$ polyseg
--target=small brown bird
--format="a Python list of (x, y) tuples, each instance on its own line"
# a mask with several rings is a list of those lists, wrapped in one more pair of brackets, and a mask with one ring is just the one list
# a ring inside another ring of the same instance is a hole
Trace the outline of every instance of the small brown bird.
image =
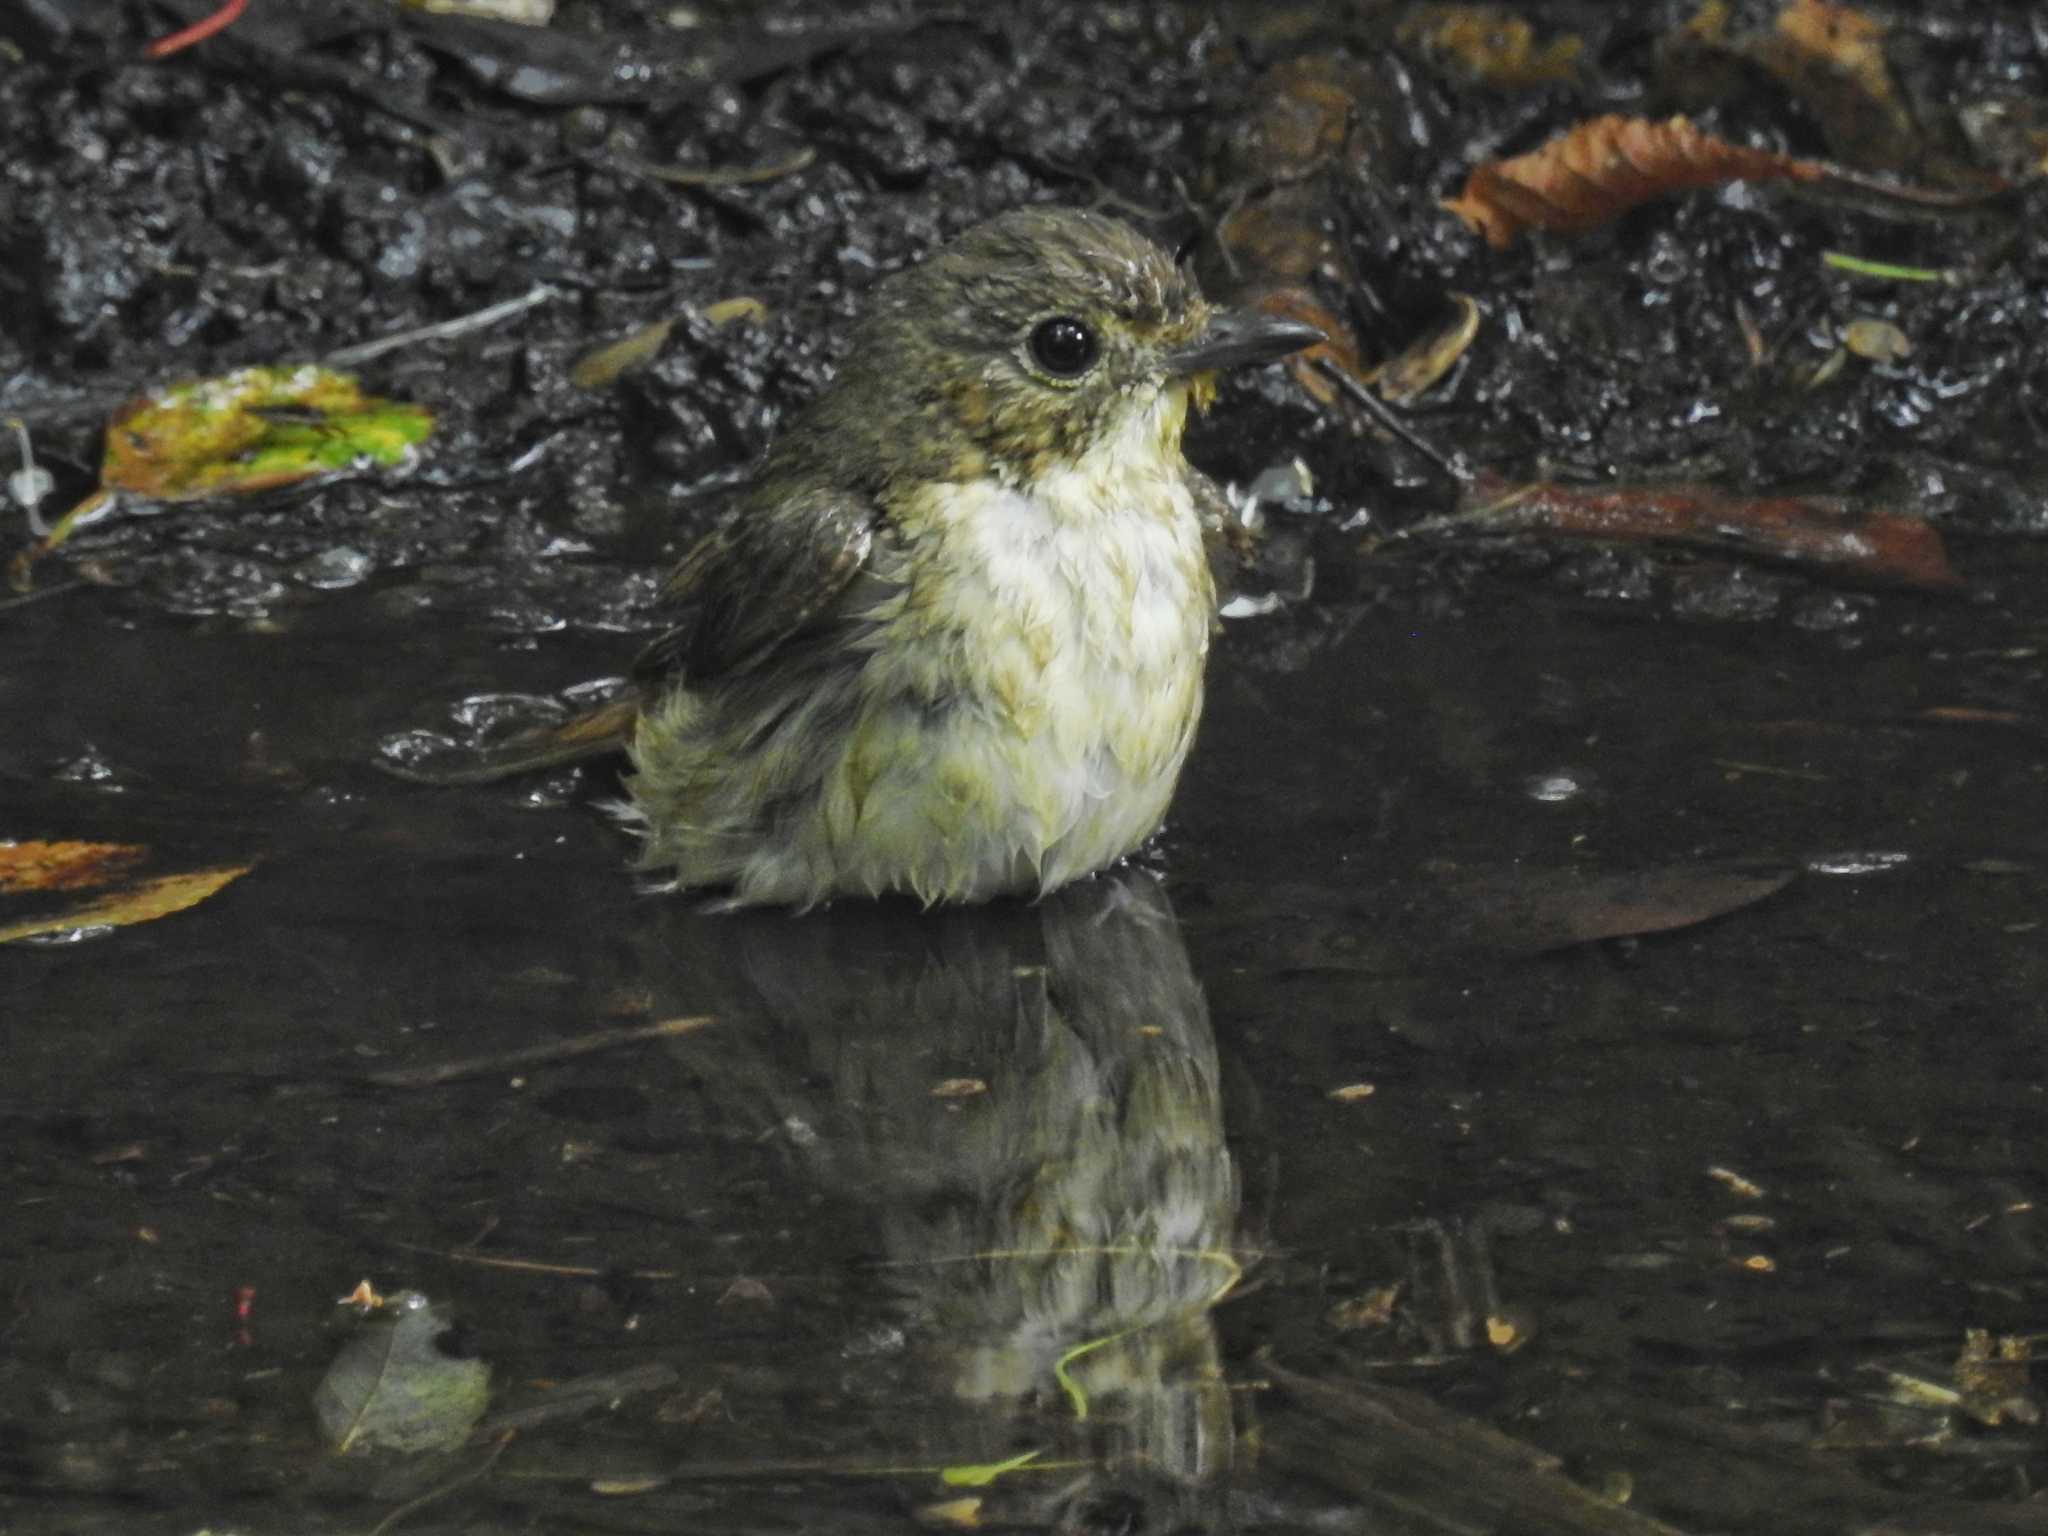
[(728, 905), (810, 905), (835, 895), (907, 891), (928, 903), (1046, 892), (1120, 859), (1159, 827), (1196, 728), (1215, 602), (1197, 509), (1200, 479), (1180, 451), (1188, 404), (1207, 402), (1216, 369), (1277, 359), (1321, 338), (1300, 323), (1212, 307), (1165, 252), (1123, 224), (1090, 212), (1034, 207), (996, 217), (879, 286), (835, 379), (772, 447), (735, 516), (685, 557), (667, 585), (681, 617), (639, 657), (632, 695), (442, 781), (473, 781), (624, 749), (635, 768), (620, 815), (642, 835), (640, 863), (668, 889), (725, 889)]

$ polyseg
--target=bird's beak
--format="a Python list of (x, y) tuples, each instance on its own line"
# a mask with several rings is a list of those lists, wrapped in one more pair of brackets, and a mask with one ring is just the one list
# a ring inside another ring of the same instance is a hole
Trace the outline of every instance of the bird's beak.
[(1186, 346), (1167, 355), (1164, 364), (1169, 375), (1184, 376), (1239, 366), (1269, 362), (1327, 340), (1323, 332), (1302, 322), (1248, 309), (1215, 310), (1203, 334)]

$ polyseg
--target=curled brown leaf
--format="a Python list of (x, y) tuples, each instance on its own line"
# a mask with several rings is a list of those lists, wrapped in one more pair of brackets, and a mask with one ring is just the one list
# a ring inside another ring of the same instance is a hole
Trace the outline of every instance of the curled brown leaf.
[(1738, 145), (1701, 131), (1682, 115), (1664, 121), (1609, 115), (1582, 122), (1533, 152), (1479, 167), (1471, 173), (1460, 196), (1443, 204), (1499, 250), (1530, 228), (1569, 233), (1593, 229), (1644, 202), (1679, 191), (1734, 182), (1784, 179), (1813, 182), (1829, 175), (1825, 164)]

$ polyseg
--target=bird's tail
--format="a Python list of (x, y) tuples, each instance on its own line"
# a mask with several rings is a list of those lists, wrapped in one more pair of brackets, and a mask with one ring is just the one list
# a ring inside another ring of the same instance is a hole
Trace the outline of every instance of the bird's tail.
[(388, 752), (379, 758), (379, 766), (394, 776), (412, 782), (440, 786), (459, 786), (489, 783), (529, 772), (567, 766), (627, 750), (640, 714), (640, 699), (630, 695), (597, 706), (558, 724), (530, 729), (494, 745), (473, 749), (451, 745), (402, 757)]

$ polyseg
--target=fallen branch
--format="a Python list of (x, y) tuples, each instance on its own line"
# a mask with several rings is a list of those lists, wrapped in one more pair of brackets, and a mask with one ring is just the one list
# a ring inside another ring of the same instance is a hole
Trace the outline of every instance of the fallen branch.
[(1413, 538), (1543, 533), (1616, 541), (1671, 543), (1766, 558), (1854, 582), (1946, 593), (1961, 591), (1965, 584), (1949, 563), (1941, 533), (1924, 519), (1881, 510), (1856, 508), (1830, 497), (1738, 496), (1701, 484), (1683, 482), (1599, 488), (1540, 482), (1509, 488), (1490, 478), (1477, 488), (1485, 501), (1462, 512), (1416, 524), (1399, 536)]

